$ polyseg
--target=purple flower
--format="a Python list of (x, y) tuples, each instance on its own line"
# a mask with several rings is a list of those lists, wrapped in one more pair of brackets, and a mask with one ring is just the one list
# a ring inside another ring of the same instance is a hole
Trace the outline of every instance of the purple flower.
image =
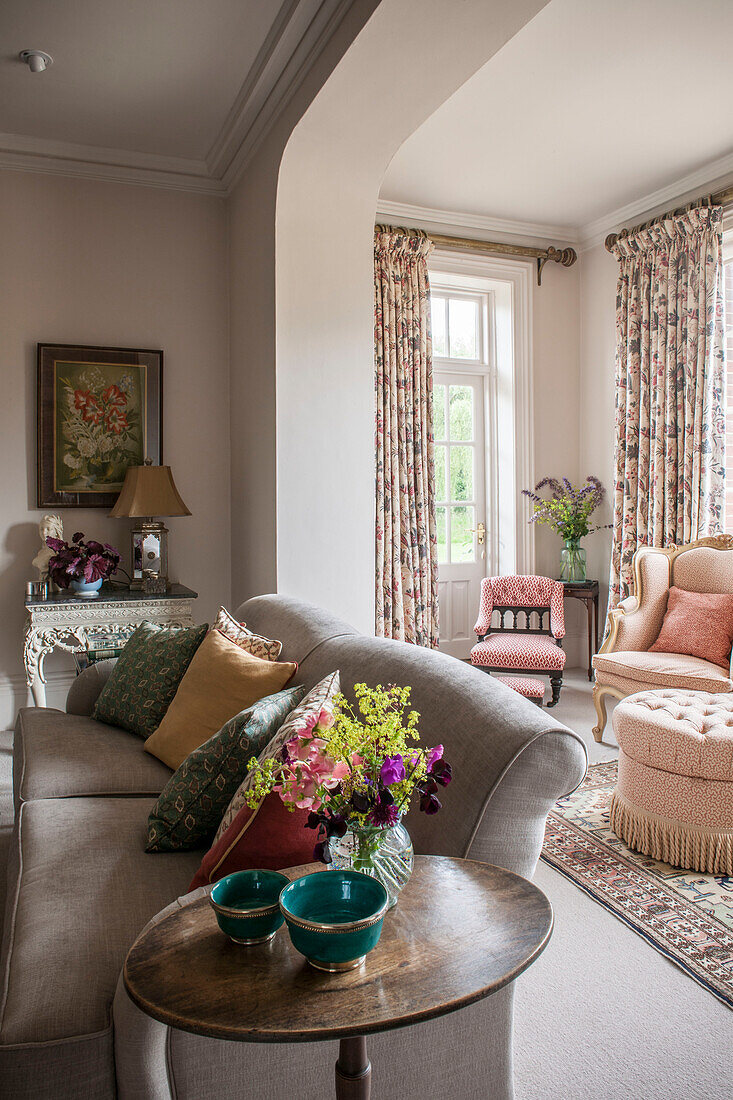
[(389, 786), (402, 781), (405, 777), (405, 767), (402, 755), (397, 755), (385, 758), (380, 771), (380, 780), (384, 786)]
[(428, 772), (430, 772), (435, 762), (442, 758), (444, 749), (442, 744), (434, 747), (429, 750), (426, 759), (426, 768)]
[(75, 543), (80, 543), (84, 537), (82, 532), (78, 532), (73, 535), (72, 542)]
[(371, 812), (368, 817), (369, 823), (377, 827), (391, 827), (397, 824), (399, 820), (399, 812), (394, 803), (390, 804), (380, 802)]
[(427, 792), (421, 796), (420, 803), (420, 810), (429, 815), (437, 813), (441, 809), (442, 804), (435, 794)]
[(430, 775), (439, 785), (446, 786), (451, 782), (452, 776), (452, 768), (446, 761), (441, 759), (436, 761), (430, 771)]

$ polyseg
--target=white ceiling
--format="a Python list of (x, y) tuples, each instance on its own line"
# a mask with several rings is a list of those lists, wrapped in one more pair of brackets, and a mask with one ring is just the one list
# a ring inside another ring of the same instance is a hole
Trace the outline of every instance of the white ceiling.
[[(214, 142), (282, 4), (282, 0), (0, 0), (0, 132), (111, 149), (198, 159), (204, 158)], [(32, 74), (17, 58), (20, 49), (39, 48), (53, 56), (55, 64), (42, 74)]]
[[(733, 129), (730, 106), (733, 101), (733, 0), (553, 0), (410, 137), (395, 156), (382, 183), (381, 199), (443, 210), (566, 227), (583, 227), (733, 152)], [(711, 166), (710, 182), (722, 166), (733, 172), (733, 164)]]

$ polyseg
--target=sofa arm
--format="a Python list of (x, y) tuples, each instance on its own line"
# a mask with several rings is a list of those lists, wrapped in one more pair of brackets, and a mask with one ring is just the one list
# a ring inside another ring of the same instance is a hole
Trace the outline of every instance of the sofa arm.
[(466, 858), (502, 866), (528, 878), (533, 876), (543, 843), (547, 814), (557, 799), (568, 794), (582, 782), (587, 770), (587, 752), (582, 738), (568, 730), (559, 729), (540, 734), (526, 744), (506, 769), (495, 785), (466, 854)]
[(76, 679), (69, 690), (66, 702), (66, 713), (84, 716), (91, 716), (97, 699), (107, 682), (116, 663), (116, 658), (96, 662), (82, 672)]

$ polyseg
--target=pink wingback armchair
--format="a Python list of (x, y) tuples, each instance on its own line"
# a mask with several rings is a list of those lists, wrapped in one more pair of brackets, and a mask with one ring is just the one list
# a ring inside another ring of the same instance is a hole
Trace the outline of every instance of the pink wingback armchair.
[[(480, 611), (474, 629), (479, 639), (471, 652), (471, 663), (489, 672), (530, 672), (549, 675), (553, 698), (547, 707), (555, 706), (559, 699), (566, 657), (561, 641), (565, 634), (563, 583), (541, 576), (511, 575), (482, 579)], [(492, 617), (495, 610), (500, 616), (500, 624), (492, 628)], [(533, 614), (539, 622), (539, 627), (531, 627)], [(505, 626), (506, 615), (511, 616), (512, 625)], [(543, 625), (549, 612), (549, 629)]]
[(720, 534), (684, 545), (665, 549), (642, 547), (634, 556), (634, 593), (611, 612), (608, 631), (600, 650), (593, 658), (595, 677), (593, 695), (598, 720), (593, 732), (596, 741), (601, 741), (606, 722), (606, 697), (620, 699), (640, 691), (676, 688), (714, 693), (733, 692), (733, 672), (700, 658), (679, 654), (647, 652), (659, 634), (667, 606), (669, 588), (673, 585), (691, 592), (710, 593), (733, 593), (733, 536)]

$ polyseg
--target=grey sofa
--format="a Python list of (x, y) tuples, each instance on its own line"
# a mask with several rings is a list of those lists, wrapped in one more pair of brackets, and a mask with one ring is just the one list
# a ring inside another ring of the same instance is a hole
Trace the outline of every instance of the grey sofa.
[[(81, 1097), (91, 1100), (221, 1100), (232, 1095), (247, 1100), (314, 1100), (332, 1095), (335, 1044), (275, 1046), (218, 1042), (171, 1030), (147, 1018), (130, 1001), (118, 979), (125, 954), (142, 927), (183, 896), (203, 853), (145, 854), (146, 816), (171, 771), (144, 752), (142, 739), (91, 719), (92, 706), (113, 665), (108, 661), (83, 672), (69, 692), (66, 711), (28, 708), (20, 712), (16, 729), (14, 767), (16, 821), (10, 860), (0, 975), (0, 1095), (17, 1100), (58, 1100)], [(455, 777), (444, 798), (444, 810), (434, 817), (410, 813), (407, 823), (417, 851), (460, 856), (495, 863), (531, 877), (540, 851), (546, 814), (553, 802), (581, 782), (587, 762), (583, 742), (549, 715), (482, 673), (446, 656), (398, 643), (364, 637), (320, 609), (281, 596), (263, 596), (248, 601), (237, 613), (252, 629), (284, 640), (283, 659), (299, 661), (298, 680), (309, 687), (337, 667), (345, 687), (355, 682), (411, 684), (426, 741), (443, 743)], [(512, 1097), (512, 986), (484, 1002), (430, 1023), (371, 1038), (375, 1097), (387, 1100), (423, 1095), (502, 1099)]]

